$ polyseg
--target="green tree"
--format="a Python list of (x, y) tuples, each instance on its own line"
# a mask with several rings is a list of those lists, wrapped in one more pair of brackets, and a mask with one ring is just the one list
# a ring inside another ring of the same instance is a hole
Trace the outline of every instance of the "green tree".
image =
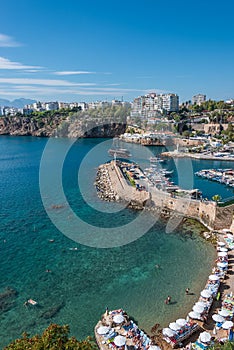
[(97, 344), (89, 337), (87, 339), (80, 341), (73, 337), (69, 338), (69, 326), (67, 325), (62, 326), (55, 324), (51, 324), (43, 333), (42, 335), (36, 335), (30, 338), (28, 334), (24, 333), (21, 338), (14, 341), (6, 347), (5, 346), (4, 350), (47, 350), (45, 349), (52, 350), (98, 350)]
[(217, 194), (213, 196), (212, 199), (214, 201), (217, 203), (217, 202), (221, 201), (222, 197), (219, 195)]

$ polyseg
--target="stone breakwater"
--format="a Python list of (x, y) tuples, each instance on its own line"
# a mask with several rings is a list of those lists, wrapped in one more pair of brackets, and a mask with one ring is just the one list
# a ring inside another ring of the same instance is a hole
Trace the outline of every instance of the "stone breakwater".
[(169, 217), (174, 219), (184, 217), (196, 219), (210, 230), (217, 230), (228, 229), (233, 230), (234, 224), (234, 204), (223, 207), (219, 207), (216, 202), (193, 199), (185, 197), (174, 197), (170, 193), (157, 189), (151, 185), (147, 178), (145, 180), (145, 189), (139, 190), (136, 182), (132, 183), (128, 178), (126, 170), (129, 166), (121, 162), (116, 162), (112, 161), (99, 167), (95, 184), (97, 189), (98, 195), (101, 199), (108, 201), (120, 201), (125, 202), (127, 207), (141, 210), (144, 209), (152, 211), (157, 216), (159, 212), (164, 217)]
[(97, 193), (99, 198), (106, 201), (116, 201), (120, 200), (116, 192), (114, 191), (110, 177), (107, 164), (106, 164), (99, 166), (96, 177), (96, 180), (94, 184), (96, 187)]

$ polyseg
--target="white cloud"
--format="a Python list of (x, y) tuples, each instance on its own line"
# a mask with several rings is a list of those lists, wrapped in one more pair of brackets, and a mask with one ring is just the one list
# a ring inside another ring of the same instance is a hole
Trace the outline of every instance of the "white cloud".
[(55, 75), (74, 75), (89, 74), (96, 74), (96, 72), (84, 71), (57, 71), (59, 72), (54, 72)]
[(21, 44), (16, 42), (13, 38), (7, 35), (0, 33), (0, 47), (16, 47), (21, 46)]
[(34, 69), (39, 69), (43, 67), (36, 66), (32, 66), (26, 65), (16, 62), (10, 61), (9, 59), (2, 57), (0, 57), (0, 69), (7, 70), (17, 70)]
[(44, 79), (24, 78), (0, 78), (0, 83), (7, 84), (23, 84), (21, 85), (28, 84), (36, 85), (53, 86), (94, 86), (97, 84), (93, 83), (74, 83), (64, 80), (48, 79)]

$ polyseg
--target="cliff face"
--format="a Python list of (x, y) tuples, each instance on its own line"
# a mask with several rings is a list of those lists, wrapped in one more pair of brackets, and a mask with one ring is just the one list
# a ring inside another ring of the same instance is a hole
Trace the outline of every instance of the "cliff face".
[(96, 118), (94, 119), (89, 119), (77, 120), (70, 122), (65, 122), (61, 124), (58, 128), (56, 132), (58, 137), (59, 136), (73, 138), (80, 138), (78, 137), (85, 138), (107, 138), (117, 136), (125, 132), (126, 128), (126, 122), (115, 122), (110, 119), (104, 119)]
[(17, 116), (15, 117), (0, 117), (0, 135), (31, 136), (47, 137), (54, 136), (59, 137), (80, 138), (93, 138), (104, 137), (104, 138), (117, 136), (125, 132), (126, 128), (126, 122), (120, 120), (115, 122), (113, 117), (109, 119), (99, 118), (69, 118), (60, 117), (46, 118), (35, 118), (24, 116)]
[(45, 118), (42, 120), (38, 120), (34, 118), (30, 118), (25, 116), (24, 117), (0, 117), (0, 135), (31, 136), (35, 136), (48, 137), (52, 135), (59, 124), (59, 121), (56, 117), (52, 122)]

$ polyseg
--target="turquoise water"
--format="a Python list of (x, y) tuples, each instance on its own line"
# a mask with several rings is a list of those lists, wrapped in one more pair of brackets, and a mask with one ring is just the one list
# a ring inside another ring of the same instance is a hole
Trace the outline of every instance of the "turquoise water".
[[(107, 249), (103, 249), (82, 245), (66, 237), (50, 221), (47, 212), (62, 214), (63, 209), (44, 208), (40, 194), (39, 181), (40, 158), (48, 140), (29, 137), (14, 137), (0, 136), (0, 269), (0, 293), (3, 293), (6, 287), (14, 288), (17, 292), (16, 296), (6, 299), (7, 303), (0, 311), (1, 324), (0, 331), (0, 348), (26, 331), (32, 334), (40, 332), (51, 322), (70, 325), (71, 334), (79, 338), (92, 334), (94, 326), (107, 305), (110, 309), (122, 307), (137, 320), (142, 328), (149, 332), (154, 323), (159, 323), (163, 326), (177, 318), (186, 316), (194, 301), (198, 299), (199, 292), (203, 287), (211, 268), (215, 253), (213, 247), (206, 243), (194, 231), (200, 231), (189, 226), (169, 234), (165, 234), (165, 223), (159, 220), (145, 235), (128, 244)], [(139, 213), (126, 209), (121, 209), (120, 205), (101, 202), (97, 197), (93, 184), (97, 166), (108, 159), (107, 152), (111, 142), (95, 139), (78, 140), (70, 150), (63, 164), (63, 186), (66, 198), (74, 212), (85, 221), (98, 227), (121, 227), (135, 219)], [(72, 144), (71, 140), (55, 139), (55, 150), (47, 156), (52, 165), (59, 158), (61, 147)], [(135, 145), (131, 145), (137, 161), (144, 163), (145, 149), (138, 150)], [(40, 306), (26, 308), (23, 304), (29, 298), (36, 300)], [(172, 297), (172, 305), (165, 305), (164, 301), (169, 293)], [(188, 286), (195, 294), (187, 297), (184, 291)], [(50, 190), (56, 194), (56, 183), (50, 183)], [(72, 221), (67, 216), (66, 227), (72, 226)], [(56, 196), (54, 204), (62, 204)], [(93, 244), (97, 241), (97, 237), (93, 236)], [(48, 180), (50, 177), (50, 169), (48, 165)]]

